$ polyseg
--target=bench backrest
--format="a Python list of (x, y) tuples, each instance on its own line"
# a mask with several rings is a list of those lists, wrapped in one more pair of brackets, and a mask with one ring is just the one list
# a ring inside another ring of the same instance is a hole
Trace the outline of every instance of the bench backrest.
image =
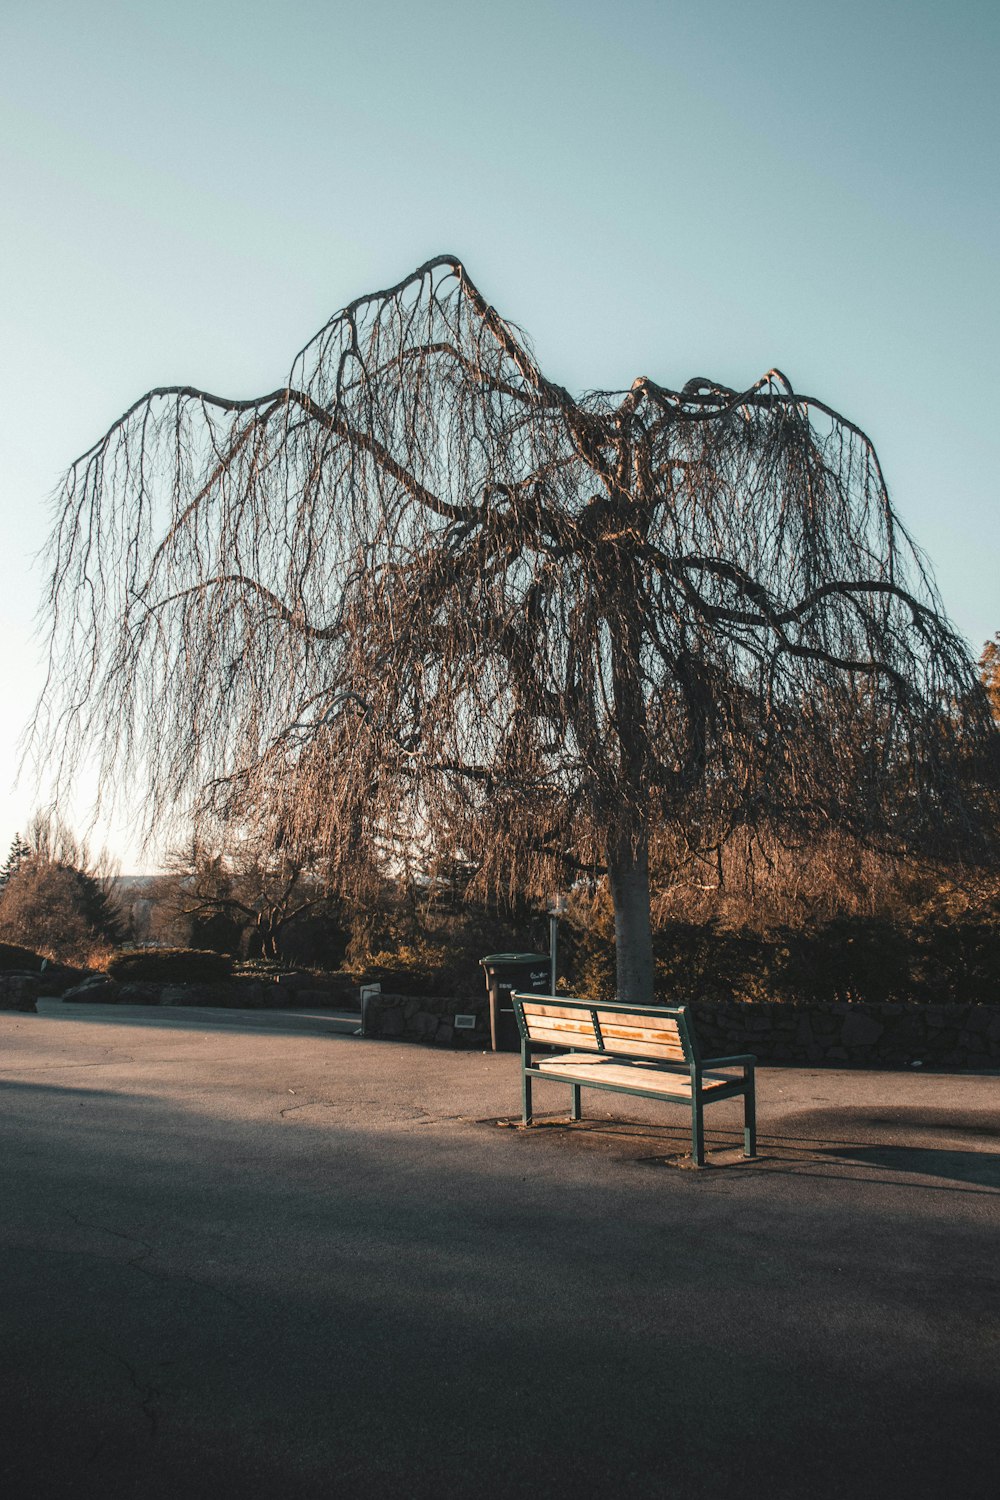
[(697, 1046), (686, 1007), (635, 1007), (615, 1002), (593, 1002), (561, 996), (556, 999), (516, 992), (512, 996), (522, 1039), (529, 1043), (548, 1044), (567, 1049), (692, 1065), (698, 1061)]

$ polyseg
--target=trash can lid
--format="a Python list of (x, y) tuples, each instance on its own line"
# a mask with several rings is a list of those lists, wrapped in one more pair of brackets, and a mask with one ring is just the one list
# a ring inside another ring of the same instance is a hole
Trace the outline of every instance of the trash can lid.
[(484, 966), (489, 965), (498, 967), (540, 963), (550, 963), (550, 955), (534, 953), (499, 953), (486, 956), (480, 959), (480, 964)]

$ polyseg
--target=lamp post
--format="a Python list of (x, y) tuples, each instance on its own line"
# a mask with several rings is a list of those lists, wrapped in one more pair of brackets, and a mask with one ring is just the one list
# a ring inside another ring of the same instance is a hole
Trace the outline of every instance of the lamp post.
[(556, 894), (552, 899), (548, 909), (549, 927), (550, 974), (551, 972), (550, 991), (553, 997), (556, 993), (557, 981), (558, 923), (559, 916), (565, 913), (567, 905), (566, 898), (560, 894)]

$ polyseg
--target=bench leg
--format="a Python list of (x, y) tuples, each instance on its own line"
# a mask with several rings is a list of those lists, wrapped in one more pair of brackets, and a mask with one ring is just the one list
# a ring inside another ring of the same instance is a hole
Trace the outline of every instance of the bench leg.
[(703, 1102), (696, 1091), (692, 1098), (692, 1156), (696, 1166), (701, 1167), (705, 1166), (704, 1119)]
[(582, 1118), (581, 1103), (581, 1086), (573, 1085), (571, 1088), (571, 1113), (570, 1117), (572, 1121), (578, 1121)]
[(530, 1125), (532, 1121), (532, 1078), (526, 1073), (522, 1071), (522, 1119), (524, 1127)]
[(748, 1073), (744, 1098), (744, 1157), (751, 1158), (756, 1156), (756, 1130), (755, 1085), (754, 1073), (751, 1068)]

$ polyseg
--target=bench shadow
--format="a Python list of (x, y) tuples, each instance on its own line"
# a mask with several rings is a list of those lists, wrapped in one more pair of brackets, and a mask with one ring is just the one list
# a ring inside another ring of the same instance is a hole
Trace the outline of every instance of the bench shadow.
[(896, 1174), (912, 1174), (1000, 1190), (1000, 1153), (989, 1153), (957, 1149), (883, 1145), (820, 1148), (812, 1153), (832, 1162), (884, 1170)]
[[(690, 1130), (686, 1127), (630, 1121), (587, 1118), (577, 1121), (567, 1119), (565, 1113), (555, 1112), (551, 1114), (536, 1114), (532, 1126), (525, 1128), (519, 1115), (485, 1120), (478, 1123), (535, 1134), (553, 1133), (569, 1142), (620, 1149), (623, 1160), (642, 1165), (680, 1169), (692, 1168)], [(758, 1140), (758, 1155), (753, 1158), (744, 1158), (742, 1130), (723, 1130), (706, 1128), (706, 1167), (738, 1165), (753, 1167), (766, 1158)]]
[(902, 1131), (916, 1135), (981, 1136), (1000, 1141), (1000, 1120), (995, 1109), (936, 1109), (918, 1105), (844, 1106), (800, 1109), (788, 1117), (788, 1122), (799, 1133), (795, 1136), (782, 1134), (781, 1139), (830, 1139), (833, 1135), (842, 1140), (853, 1132), (888, 1132), (895, 1135)]
[(995, 1110), (958, 1108), (944, 1110), (910, 1104), (869, 1107), (848, 1106), (800, 1111), (788, 1120), (789, 1130), (772, 1133), (769, 1140), (782, 1151), (803, 1151), (811, 1161), (873, 1169), (909, 1176), (921, 1176), (1000, 1190), (1000, 1151), (983, 1149), (986, 1141), (1000, 1145), (1000, 1131)]
[[(742, 1131), (735, 1129), (706, 1129), (706, 1167), (764, 1167), (773, 1172), (834, 1175), (829, 1169), (842, 1168), (836, 1175), (850, 1177), (871, 1182), (871, 1170), (892, 1175), (877, 1180), (886, 1185), (907, 1186), (906, 1178), (939, 1179), (937, 1184), (923, 1180), (921, 1188), (962, 1192), (962, 1185), (1000, 1191), (1000, 1153), (950, 1143), (964, 1135), (998, 1137), (994, 1114), (987, 1111), (935, 1112), (903, 1107), (875, 1113), (857, 1110), (813, 1111), (795, 1121), (796, 1126), (812, 1125), (817, 1128), (791, 1134), (780, 1132), (758, 1134), (758, 1156), (747, 1160), (742, 1153)], [(575, 1123), (562, 1112), (536, 1116), (529, 1133), (551, 1135), (580, 1145), (615, 1150), (623, 1160), (652, 1167), (683, 1169), (691, 1167), (689, 1132), (681, 1126), (586, 1118)], [(897, 1132), (904, 1126), (919, 1139), (912, 1143), (847, 1141), (844, 1135), (882, 1127)], [(518, 1115), (480, 1122), (520, 1131), (525, 1130)], [(950, 1144), (932, 1144), (919, 1140), (920, 1135), (948, 1135)]]

